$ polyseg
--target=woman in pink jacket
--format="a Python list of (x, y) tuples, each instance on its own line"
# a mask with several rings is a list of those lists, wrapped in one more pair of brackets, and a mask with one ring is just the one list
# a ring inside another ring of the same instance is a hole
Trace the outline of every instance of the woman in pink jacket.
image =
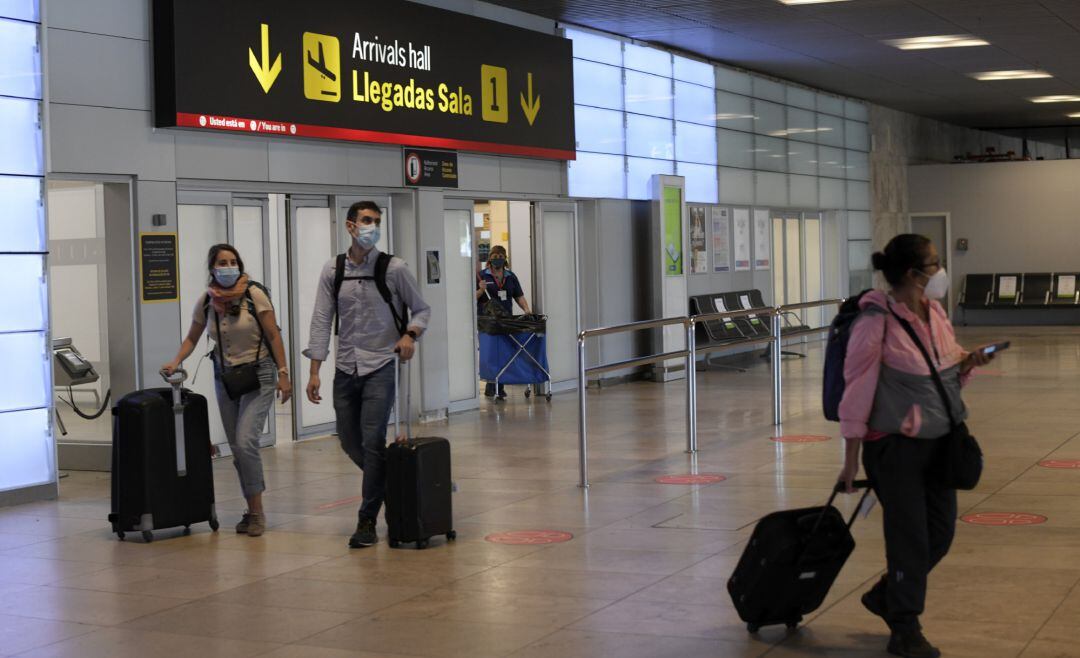
[(948, 411), (933, 381), (925, 358), (897, 318), (909, 322), (935, 363), (948, 391), (953, 414), (958, 423), (968, 415), (959, 391), (975, 367), (991, 360), (978, 349), (968, 353), (957, 343), (951, 323), (938, 300), (946, 295), (949, 279), (933, 243), (923, 236), (907, 234), (894, 237), (882, 252), (873, 254), (873, 268), (883, 273), (891, 291), (870, 291), (859, 300), (860, 314), (851, 329), (844, 367), (845, 390), (840, 406), (841, 431), (846, 440), (846, 462), (840, 478), (849, 488), (858, 472), (860, 448), (865, 469), (882, 506), (888, 568), (885, 576), (862, 598), (863, 606), (886, 621), (892, 631), (887, 651), (891, 654), (916, 658), (937, 658), (941, 653), (922, 635), (919, 617), (924, 608), (928, 573), (947, 554), (954, 536), (957, 507), (956, 490), (939, 487), (929, 474), (937, 454), (937, 440), (951, 431)]

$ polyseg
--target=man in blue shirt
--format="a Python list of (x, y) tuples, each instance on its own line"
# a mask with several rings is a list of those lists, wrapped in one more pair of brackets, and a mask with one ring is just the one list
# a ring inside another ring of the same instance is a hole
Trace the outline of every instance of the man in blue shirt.
[[(478, 288), (476, 292), (478, 314), (484, 314), (486, 305), (493, 300), (499, 304), (507, 314), (512, 314), (515, 301), (525, 314), (531, 314), (528, 302), (517, 276), (507, 268), (507, 252), (504, 246), (496, 245), (490, 251), (488, 265), (478, 276)], [(494, 382), (487, 382), (485, 388), (485, 396), (491, 398), (496, 394)], [(504, 387), (501, 383), (498, 388), (498, 397), (503, 400), (506, 396)]]

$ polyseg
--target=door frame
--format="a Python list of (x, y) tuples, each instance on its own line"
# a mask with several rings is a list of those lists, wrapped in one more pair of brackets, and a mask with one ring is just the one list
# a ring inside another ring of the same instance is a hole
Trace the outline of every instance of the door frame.
[[(457, 413), (474, 410), (480, 408), (479, 367), (479, 341), (477, 333), (477, 325), (476, 312), (470, 314), (472, 318), (471, 334), (473, 341), (474, 367), (472, 375), (472, 380), (474, 387), (474, 398), (455, 401), (448, 401), (448, 413)], [(445, 211), (467, 211), (470, 217), (469, 230), (472, 258), (471, 271), (475, 272), (478, 262), (478, 253), (474, 239), (474, 232), (473, 219), (476, 200), (456, 198), (444, 198), (443, 208), (445, 221)], [(470, 299), (471, 304), (475, 309), (475, 299)], [(447, 304), (454, 303), (448, 297)], [(449, 245), (444, 248), (449, 252)]]
[[(534, 299), (536, 303), (535, 313), (546, 314), (547, 308), (547, 292), (545, 283), (544, 260), (544, 236), (543, 216), (546, 211), (559, 212), (567, 212), (571, 214), (573, 239), (575, 338), (581, 331), (581, 277), (579, 221), (577, 203), (571, 199), (559, 201), (534, 201), (532, 205), (533, 219), (533, 235)], [(576, 390), (578, 384), (576, 376), (565, 381), (550, 381), (550, 392), (558, 392)], [(566, 347), (575, 350), (576, 345)]]
[[(951, 213), (946, 211), (940, 212), (928, 212), (908, 213), (908, 231), (913, 233), (913, 220), (917, 218), (943, 218), (945, 226), (945, 245), (938, 245), (940, 255), (943, 251), (946, 259), (945, 265), (951, 280), (953, 277), (954, 249), (951, 224)], [(949, 317), (953, 316), (955, 288), (950, 279), (950, 285), (948, 289), (946, 300), (947, 300), (946, 312)]]

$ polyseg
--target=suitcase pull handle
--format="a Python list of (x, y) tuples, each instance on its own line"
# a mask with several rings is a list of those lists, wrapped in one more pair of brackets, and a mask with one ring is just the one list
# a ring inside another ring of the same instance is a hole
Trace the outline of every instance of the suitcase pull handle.
[[(856, 489), (866, 489), (858, 505), (848, 521), (846, 526), (850, 529), (857, 517), (858, 513), (866, 499), (872, 491), (872, 483), (868, 480), (855, 480), (852, 485)], [(838, 494), (846, 491), (846, 485), (842, 482), (837, 482), (822, 513), (818, 518), (810, 535), (815, 535), (829, 508), (831, 508)]]
[(184, 431), (184, 406), (182, 402), (182, 384), (187, 378), (187, 370), (178, 367), (170, 376), (163, 371), (159, 372), (165, 381), (172, 386), (173, 411), (174, 415), (174, 430), (177, 473), (179, 477), (187, 476), (186, 453), (186, 447)]

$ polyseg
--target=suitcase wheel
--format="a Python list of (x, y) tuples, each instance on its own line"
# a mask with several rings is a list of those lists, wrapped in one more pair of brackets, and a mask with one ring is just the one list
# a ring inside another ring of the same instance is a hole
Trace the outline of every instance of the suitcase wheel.
[(122, 531), (120, 531), (116, 532), (119, 541), (124, 541), (126, 536), (124, 532)]
[(152, 531), (146, 530), (141, 533), (143, 538), (146, 543), (151, 543), (154, 539)]
[(747, 628), (748, 632), (752, 634), (757, 634), (761, 627), (760, 625), (752, 623), (748, 623)]
[(396, 540), (392, 539), (390, 539), (388, 543), (389, 547), (392, 548), (399, 548), (400, 546), (400, 542)]
[(786, 627), (789, 631), (793, 631), (798, 629), (799, 625), (799, 621), (790, 621), (786, 623)]
[(450, 530), (446, 535), (446, 539), (449, 541), (455, 541), (457, 537), (457, 534), (455, 530)]
[(209, 526), (213, 532), (217, 532), (220, 526), (218, 519), (216, 517), (209, 520)]
[(183, 531), (183, 536), (187, 536), (191, 534), (191, 529), (189, 525), (185, 525)]
[(531, 397), (531, 389), (527, 387), (524, 394), (527, 399)]
[(416, 542), (416, 550), (423, 550), (429, 547), (429, 539), (423, 539)]

